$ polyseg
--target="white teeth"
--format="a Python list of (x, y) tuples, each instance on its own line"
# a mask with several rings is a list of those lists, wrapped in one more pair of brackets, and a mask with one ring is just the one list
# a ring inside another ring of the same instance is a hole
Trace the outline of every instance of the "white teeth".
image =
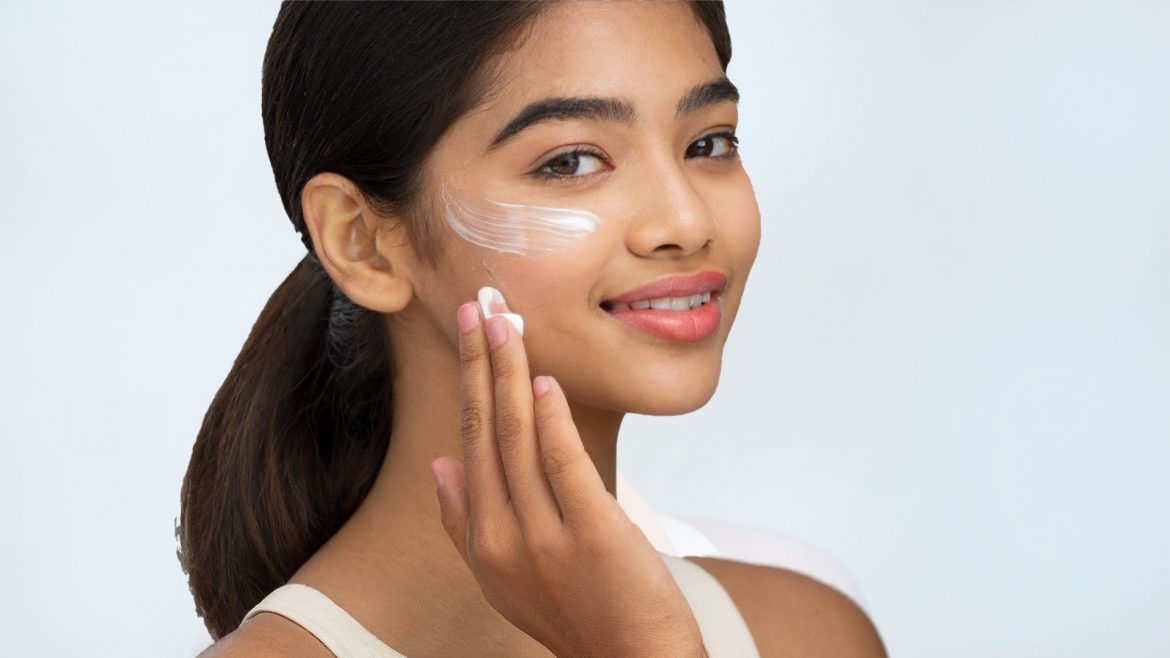
[(710, 301), (712, 292), (708, 291), (703, 293), (688, 296), (656, 298), (625, 303), (615, 302), (609, 302), (610, 312), (616, 312), (626, 310), (645, 310), (649, 309), (667, 311), (686, 311), (695, 309)]
[(709, 293), (679, 297), (670, 297), (656, 298), (626, 303), (612, 303), (612, 310), (616, 311), (629, 309), (636, 310), (645, 310), (649, 309), (665, 311), (686, 311), (696, 309), (711, 299)]

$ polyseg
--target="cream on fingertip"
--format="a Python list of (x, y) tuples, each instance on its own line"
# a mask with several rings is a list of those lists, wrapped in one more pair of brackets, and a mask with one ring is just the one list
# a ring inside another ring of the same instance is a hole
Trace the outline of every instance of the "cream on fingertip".
[(489, 318), (498, 315), (505, 317), (516, 327), (518, 333), (523, 337), (523, 319), (519, 314), (506, 312), (493, 311), (491, 307), (493, 301), (497, 301), (506, 307), (506, 303), (501, 292), (490, 286), (485, 286), (480, 288), (477, 294), (477, 300), (482, 309), (485, 321)]

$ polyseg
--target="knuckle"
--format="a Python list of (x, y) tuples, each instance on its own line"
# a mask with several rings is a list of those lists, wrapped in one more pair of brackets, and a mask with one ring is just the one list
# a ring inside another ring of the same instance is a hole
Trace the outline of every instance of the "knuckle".
[(546, 473), (551, 477), (562, 479), (571, 471), (575, 460), (572, 455), (562, 450), (550, 449), (546, 449), (543, 453), (543, 462)]
[[(632, 521), (614, 498), (607, 496), (604, 502), (582, 507), (578, 514), (582, 520), (582, 527), (591, 529), (616, 528), (632, 525)], [(624, 535), (620, 533), (592, 531), (588, 533), (584, 545), (585, 549), (601, 553), (620, 549), (615, 544), (616, 538)]]
[(565, 513), (573, 519), (567, 526), (574, 535), (574, 549), (590, 560), (601, 560), (612, 549), (607, 543), (608, 537), (616, 535), (612, 531), (613, 525), (607, 523), (605, 514), (595, 509), (584, 507)]
[(522, 418), (516, 412), (509, 410), (502, 410), (496, 415), (495, 422), (495, 427), (497, 435), (502, 441), (501, 446), (509, 445), (508, 449), (512, 449), (510, 444), (516, 444), (511, 439), (519, 437), (524, 430), (525, 424)]
[(540, 527), (531, 531), (526, 539), (530, 552), (534, 559), (542, 561), (551, 561), (552, 557), (562, 555), (562, 545), (561, 534), (553, 528)]
[(474, 438), (480, 436), (485, 426), (485, 421), (482, 413), (478, 408), (468, 405), (461, 408), (461, 431), (462, 435), (465, 440)]
[(521, 441), (515, 438), (509, 439), (498, 439), (498, 448), (505, 472), (514, 471), (513, 465), (518, 464), (523, 457), (521, 446)]
[(493, 371), (496, 377), (503, 379), (511, 377), (516, 373), (517, 367), (514, 359), (510, 358), (503, 350), (499, 350), (492, 362)]

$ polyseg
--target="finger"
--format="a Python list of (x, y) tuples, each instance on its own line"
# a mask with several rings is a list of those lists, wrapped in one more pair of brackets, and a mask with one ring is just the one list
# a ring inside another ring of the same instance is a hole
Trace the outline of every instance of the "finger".
[(440, 457), (431, 462), (432, 469), (436, 474), (436, 479), (441, 477), (443, 481), (437, 488), (437, 496), (439, 501), (441, 522), (464, 561), (470, 564), (468, 557), (468, 536), (467, 531), (469, 512), (469, 503), (464, 470), (462, 465), (456, 460), (446, 457)]
[(491, 317), (492, 315), (509, 312), (506, 303), (498, 289), (490, 286), (485, 286), (480, 288), (477, 294), (477, 299), (484, 310), (485, 317)]
[(528, 363), (521, 336), (511, 322), (502, 317), (492, 317), (485, 322), (490, 339), (492, 367), (495, 381), (495, 424), (497, 441), (514, 510), (525, 535), (548, 528), (549, 523), (561, 519), (554, 495), (545, 478), (538, 446), (534, 421), (533, 398)]
[(609, 495), (595, 465), (585, 449), (571, 415), (567, 400), (558, 382), (552, 376), (539, 376), (533, 386), (535, 396), (534, 409), (539, 448), (544, 470), (566, 525), (572, 526), (576, 522), (585, 523), (597, 506), (601, 494)]
[(495, 439), (494, 414), (494, 385), (487, 338), (483, 328), (482, 316), (477, 304), (468, 302), (459, 308), (460, 343), (461, 435), (469, 501), (469, 514), (478, 519), (486, 519), (508, 511), (508, 488)]

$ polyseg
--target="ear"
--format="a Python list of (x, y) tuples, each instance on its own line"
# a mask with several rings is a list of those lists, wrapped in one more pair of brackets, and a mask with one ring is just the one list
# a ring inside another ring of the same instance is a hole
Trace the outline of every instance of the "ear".
[(377, 215), (369, 208), (360, 192), (349, 179), (334, 173), (324, 172), (316, 175), (306, 183), (302, 191), (302, 210), (318, 260), (340, 289), (353, 301), (363, 307), (384, 313), (395, 313), (406, 307), (413, 293), (411, 278), (414, 258), (406, 239), (391, 239), (405, 229), (396, 217), (385, 218)]

